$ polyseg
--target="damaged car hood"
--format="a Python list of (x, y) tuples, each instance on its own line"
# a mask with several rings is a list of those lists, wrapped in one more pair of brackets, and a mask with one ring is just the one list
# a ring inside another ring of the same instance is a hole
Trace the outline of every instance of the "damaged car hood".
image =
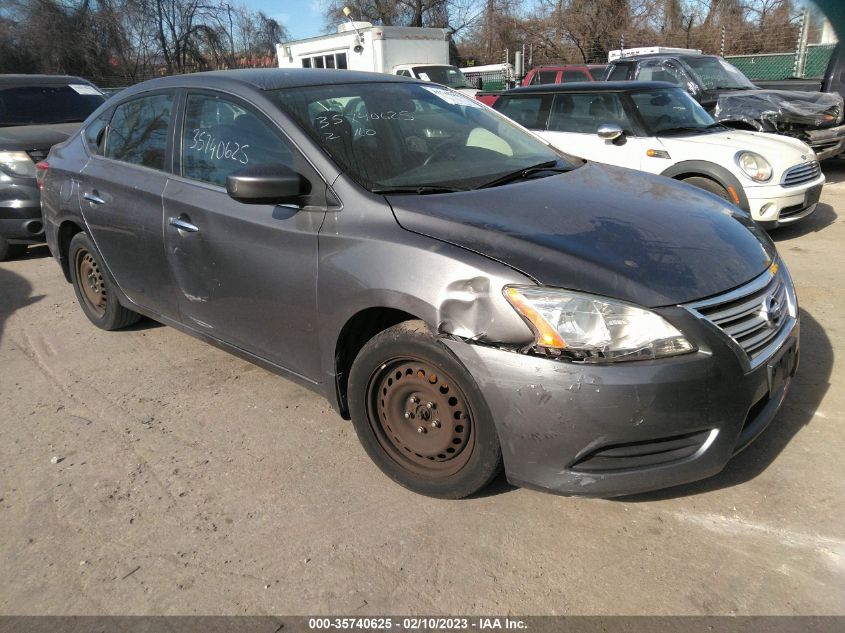
[(787, 123), (815, 127), (829, 127), (842, 122), (843, 108), (843, 98), (837, 94), (814, 92), (786, 91), (760, 89), (723, 92), (712, 95), (712, 99), (705, 99), (714, 104), (713, 115), (717, 121), (729, 121), (769, 120), (773, 122)]
[(626, 169), (590, 163), (564, 174), (528, 180), (503, 186), (466, 192), (421, 196), (387, 195), (399, 224), (405, 229), (472, 250), (502, 262), (544, 284), (616, 298), (651, 307), (683, 303), (721, 293), (745, 283), (764, 271), (776, 255), (771, 241), (745, 213), (708, 193), (664, 178)]

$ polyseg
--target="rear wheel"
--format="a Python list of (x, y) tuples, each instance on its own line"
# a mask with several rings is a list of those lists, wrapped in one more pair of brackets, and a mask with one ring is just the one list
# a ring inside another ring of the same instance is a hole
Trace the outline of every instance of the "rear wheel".
[(23, 256), (26, 252), (27, 248), (27, 244), (11, 244), (4, 238), (0, 235), (0, 261), (2, 261)]
[(696, 176), (683, 179), (683, 182), (693, 186), (697, 187), (714, 194), (724, 199), (729, 202), (734, 203), (727, 190), (727, 189), (717, 182), (709, 178)]
[(140, 319), (140, 315), (122, 306), (117, 300), (115, 283), (97, 255), (90, 238), (83, 232), (79, 232), (72, 239), (68, 251), (71, 279), (78, 301), (83, 311), (92, 323), (103, 330), (115, 330), (134, 324)]
[(390, 328), (377, 335), (366, 344), (354, 361), (349, 380), (349, 401), (353, 422), (360, 441), (371, 458), (384, 473), (405, 487), (428, 496), (457, 499), (473, 494), (488, 484), (501, 469), (501, 448), (487, 405), (472, 377), (421, 321), (409, 321)]

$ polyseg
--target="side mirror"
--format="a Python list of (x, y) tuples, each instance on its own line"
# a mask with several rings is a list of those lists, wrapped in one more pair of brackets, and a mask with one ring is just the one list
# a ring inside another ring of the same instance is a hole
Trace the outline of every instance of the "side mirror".
[(598, 126), (597, 130), (597, 134), (601, 139), (613, 141), (623, 135), (623, 131), (619, 125), (615, 124), (606, 123)]
[(226, 189), (229, 196), (240, 202), (250, 204), (296, 204), (300, 202), (301, 197), (310, 192), (310, 183), (299, 174), (284, 165), (278, 164), (268, 164), (248, 167), (229, 174), (226, 179)]

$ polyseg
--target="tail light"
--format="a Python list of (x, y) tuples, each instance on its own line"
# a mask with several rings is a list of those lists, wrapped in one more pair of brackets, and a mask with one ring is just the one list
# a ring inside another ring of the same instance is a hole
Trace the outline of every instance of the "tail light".
[(43, 190), (44, 186), (44, 179), (46, 175), (49, 165), (45, 159), (41, 161), (37, 162), (35, 166), (36, 170), (36, 178), (38, 185), (39, 190)]

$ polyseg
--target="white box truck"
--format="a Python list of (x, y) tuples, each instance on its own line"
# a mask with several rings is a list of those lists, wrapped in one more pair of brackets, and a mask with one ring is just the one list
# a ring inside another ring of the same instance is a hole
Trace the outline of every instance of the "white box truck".
[(472, 94), (476, 92), (458, 68), (449, 64), (449, 48), (447, 29), (391, 26), (375, 26), (368, 22), (350, 22), (339, 25), (338, 33), (276, 44), (279, 68), (313, 68), (344, 69), (401, 75), (441, 84)]

